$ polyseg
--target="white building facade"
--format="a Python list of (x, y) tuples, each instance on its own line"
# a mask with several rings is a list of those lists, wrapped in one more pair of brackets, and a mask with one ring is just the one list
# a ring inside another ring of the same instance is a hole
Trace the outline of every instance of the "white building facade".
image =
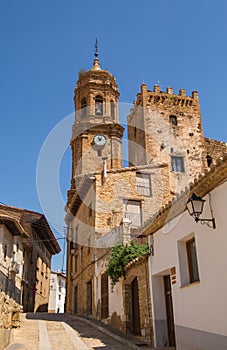
[(50, 290), (49, 303), (48, 312), (51, 313), (64, 313), (65, 307), (66, 284), (66, 277), (63, 273), (54, 271), (51, 271), (50, 280)]
[[(174, 219), (168, 222), (165, 207), (159, 216), (159, 220), (163, 218), (166, 224), (161, 224), (157, 230), (157, 218), (146, 228), (149, 239), (150, 248), (153, 253), (149, 258), (149, 267), (154, 329), (154, 341), (157, 348), (167, 346), (176, 346), (177, 350), (193, 350), (197, 349), (206, 350), (222, 350), (227, 349), (227, 324), (226, 320), (227, 310), (226, 298), (227, 294), (227, 267), (226, 248), (227, 244), (226, 217), (227, 200), (226, 163), (226, 158), (216, 169), (205, 175), (192, 189), (205, 199), (204, 212), (201, 217), (206, 219), (211, 217), (211, 207), (216, 221), (216, 228), (214, 229), (195, 221), (184, 208)], [(171, 211), (180, 210), (177, 201), (168, 207)]]

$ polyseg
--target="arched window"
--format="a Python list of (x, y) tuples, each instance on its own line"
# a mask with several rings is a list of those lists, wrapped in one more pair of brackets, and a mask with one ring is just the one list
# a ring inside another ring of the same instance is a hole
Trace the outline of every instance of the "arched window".
[(111, 100), (110, 104), (111, 114), (112, 119), (114, 120), (115, 116), (115, 105), (114, 101)]
[(95, 101), (95, 115), (100, 116), (104, 115), (103, 114), (103, 98), (100, 96), (96, 96)]
[(169, 120), (170, 122), (173, 126), (177, 126), (177, 117), (174, 115), (170, 115)]
[(86, 114), (86, 109), (87, 105), (86, 98), (83, 98), (81, 101), (81, 115), (83, 118)]

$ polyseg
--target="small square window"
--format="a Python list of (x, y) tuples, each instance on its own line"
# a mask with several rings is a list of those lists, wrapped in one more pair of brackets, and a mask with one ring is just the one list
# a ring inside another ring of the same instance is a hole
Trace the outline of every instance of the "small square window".
[(182, 156), (171, 156), (171, 161), (172, 171), (175, 172), (184, 172), (184, 160)]

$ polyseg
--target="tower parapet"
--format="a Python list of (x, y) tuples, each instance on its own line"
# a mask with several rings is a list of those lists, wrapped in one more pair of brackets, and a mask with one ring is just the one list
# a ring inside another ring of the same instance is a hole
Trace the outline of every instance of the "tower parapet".
[(154, 107), (159, 109), (164, 107), (175, 108), (181, 108), (181, 109), (189, 107), (195, 108), (199, 108), (199, 104), (198, 93), (197, 91), (193, 91), (191, 96), (186, 96), (186, 89), (180, 89), (178, 94), (173, 94), (173, 87), (167, 87), (165, 92), (160, 90), (160, 85), (154, 85), (153, 91), (147, 90), (146, 84), (141, 84), (141, 92), (137, 94), (137, 99), (133, 104), (138, 105), (145, 107)]

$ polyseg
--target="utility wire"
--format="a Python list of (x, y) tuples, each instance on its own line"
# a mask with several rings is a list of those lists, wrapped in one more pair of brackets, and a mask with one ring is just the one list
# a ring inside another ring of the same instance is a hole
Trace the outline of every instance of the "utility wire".
[(67, 237), (58, 237), (60, 238), (46, 239), (40, 240), (42, 239), (38, 240), (30, 240), (29, 243), (33, 243), (46, 242), (58, 240), (64, 240), (65, 242), (66, 238)]

